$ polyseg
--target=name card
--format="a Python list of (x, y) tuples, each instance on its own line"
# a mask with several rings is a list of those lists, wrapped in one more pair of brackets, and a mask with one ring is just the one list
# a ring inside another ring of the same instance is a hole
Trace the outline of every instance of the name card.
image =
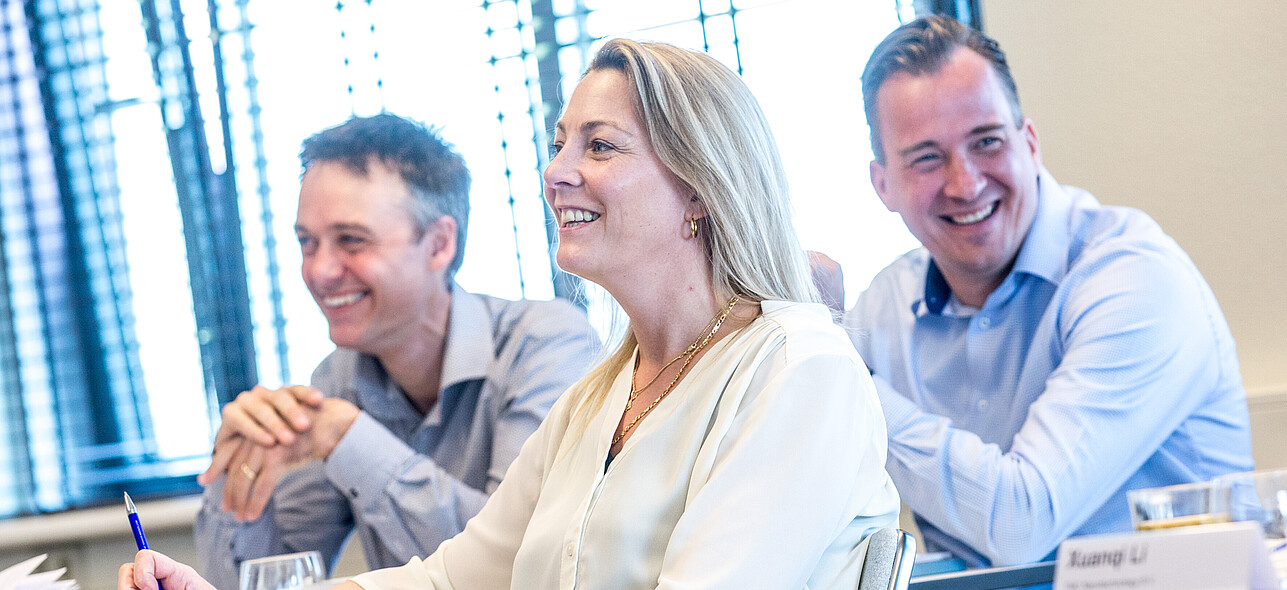
[(1180, 590), (1213, 590), (1228, 589), (1279, 590), (1279, 583), (1270, 565), (1268, 552), (1258, 523), (1238, 522), (1174, 528), (1147, 532), (1135, 532), (1070, 538), (1062, 543), (1058, 550), (1054, 580), (1054, 590), (1146, 590), (1157, 589)]

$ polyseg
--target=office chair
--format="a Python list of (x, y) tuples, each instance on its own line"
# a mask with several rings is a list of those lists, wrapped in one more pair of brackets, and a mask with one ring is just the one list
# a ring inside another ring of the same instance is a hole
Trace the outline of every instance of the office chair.
[(914, 536), (900, 529), (894, 528), (885, 528), (873, 532), (866, 541), (868, 546), (858, 584), (857, 590), (904, 590), (908, 587), (916, 549)]

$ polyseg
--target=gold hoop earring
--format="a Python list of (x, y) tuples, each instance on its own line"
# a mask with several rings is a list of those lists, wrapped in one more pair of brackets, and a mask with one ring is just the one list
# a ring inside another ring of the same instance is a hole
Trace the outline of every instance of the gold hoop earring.
[(690, 238), (696, 238), (698, 230), (697, 221), (696, 223), (696, 218), (690, 218), (690, 234), (691, 232)]

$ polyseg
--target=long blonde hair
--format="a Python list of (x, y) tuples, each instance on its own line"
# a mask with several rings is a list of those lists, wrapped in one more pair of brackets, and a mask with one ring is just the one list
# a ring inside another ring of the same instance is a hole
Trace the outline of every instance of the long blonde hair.
[[(694, 190), (707, 215), (697, 221), (712, 274), (714, 292), (719, 299), (739, 294), (744, 301), (757, 302), (767, 299), (814, 302), (818, 300), (792, 221), (786, 177), (773, 135), (759, 105), (740, 77), (709, 55), (665, 44), (615, 39), (600, 48), (586, 71), (611, 70), (623, 73), (637, 90), (630, 99), (648, 131), (651, 144), (664, 166)], [(579, 435), (602, 404), (613, 381), (629, 361), (637, 345), (632, 327), (627, 326), (618, 346), (572, 389), (580, 392), (569, 431)]]

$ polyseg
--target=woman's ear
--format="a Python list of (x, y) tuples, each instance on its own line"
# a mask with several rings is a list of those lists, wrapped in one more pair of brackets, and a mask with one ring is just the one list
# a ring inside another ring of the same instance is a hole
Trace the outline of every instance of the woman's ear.
[(689, 202), (686, 208), (686, 218), (692, 220), (702, 219), (708, 215), (708, 213), (700, 198), (695, 193), (690, 196)]

